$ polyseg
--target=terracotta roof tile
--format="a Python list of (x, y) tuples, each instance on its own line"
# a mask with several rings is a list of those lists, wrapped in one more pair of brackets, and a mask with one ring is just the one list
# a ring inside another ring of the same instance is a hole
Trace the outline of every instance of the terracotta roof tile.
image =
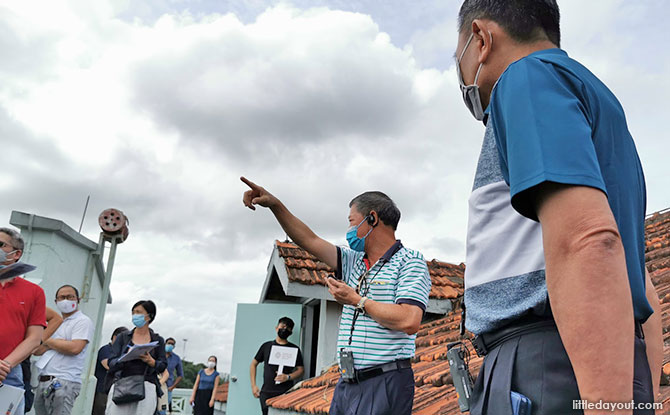
[[(452, 415), (461, 414), (446, 358), (446, 345), (450, 342), (457, 340), (460, 321), (460, 310), (456, 310), (439, 319), (422, 324), (416, 338), (416, 354), (413, 360), (413, 368), (415, 376), (415, 392), (413, 415)], [(646, 261), (654, 285), (662, 302), (661, 308), (663, 325), (664, 351), (664, 385), (670, 383), (670, 210), (651, 214), (646, 221), (647, 242), (646, 247)], [(308, 414), (327, 414), (338, 377), (337, 366), (333, 366), (319, 376), (302, 382), (297, 389), (267, 401), (270, 406)], [(463, 291), (463, 273), (465, 266), (448, 264), (434, 260), (428, 262), (434, 287), (441, 291), (437, 294), (448, 296), (457, 293), (460, 298)], [(292, 244), (277, 242), (280, 253), (284, 258), (309, 259), (315, 264), (319, 262)], [(473, 376), (478, 373), (482, 360), (471, 350), (470, 368)], [(661, 397), (665, 408), (670, 408), (670, 386), (661, 386)], [(309, 263), (290, 262), (302, 266)], [(447, 292), (447, 287), (454, 290)]]
[(216, 391), (215, 398), (216, 401), (221, 402), (227, 402), (228, 398), (229, 384), (229, 382), (222, 382), (218, 387)]
[[(333, 274), (335, 270), (291, 242), (285, 242), (275, 241), (276, 246), (283, 261), (290, 281), (308, 285), (326, 285), (326, 279), (329, 274)], [(432, 282), (432, 288), (429, 296), (433, 299), (446, 299), (453, 300), (463, 295), (463, 276), (465, 268), (465, 264), (456, 265), (438, 261), (434, 259), (427, 262)]]

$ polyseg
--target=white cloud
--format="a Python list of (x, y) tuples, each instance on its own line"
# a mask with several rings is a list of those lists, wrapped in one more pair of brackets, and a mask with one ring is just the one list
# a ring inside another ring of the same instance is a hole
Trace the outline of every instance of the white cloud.
[[(187, 356), (203, 362), (209, 354), (218, 354), (223, 368), (229, 367), (236, 302), (257, 302), (274, 240), (285, 236), (269, 212), (244, 210), (240, 201), (245, 187), (237, 178), (243, 174), (280, 196), (293, 212), (329, 240), (343, 244), (349, 199), (366, 190), (382, 190), (395, 199), (403, 214), (398, 233), (407, 246), (422, 250), (426, 258), (463, 262), (467, 202), (483, 130), (461, 103), (451, 56), (456, 39), (455, 6), (426, 0), (418, 7), (385, 4), (372, 7), (366, 2), (318, 2), (333, 9), (259, 3), (250, 4), (248, 15), (218, 14), (202, 10), (171, 12), (154, 19), (134, 19), (152, 12), (126, 9), (138, 3), (94, 2), (47, 3), (15, 2), (0, 7), (0, 53), (9, 58), (0, 61), (0, 127), (6, 169), (0, 173), (0, 190), (13, 196), (0, 202), (0, 213), (8, 217), (12, 208), (53, 217), (78, 226), (86, 195), (93, 195), (84, 233), (96, 236), (95, 213), (112, 206), (122, 209), (130, 219), (131, 237), (120, 248), (112, 289), (115, 302), (108, 310), (103, 337), (117, 325), (129, 324), (130, 306), (141, 297), (158, 302), (157, 332), (189, 341)], [(620, 96), (646, 166), (651, 209), (669, 206), (662, 159), (670, 144), (661, 138), (664, 97), (670, 93), (668, 56), (651, 53), (644, 20), (656, 12), (648, 4), (604, 1), (589, 3), (563, 1), (564, 44), (570, 53), (593, 69)], [(173, 10), (179, 3), (151, 2), (161, 10)], [(232, 1), (224, 3), (240, 14), (245, 5)]]

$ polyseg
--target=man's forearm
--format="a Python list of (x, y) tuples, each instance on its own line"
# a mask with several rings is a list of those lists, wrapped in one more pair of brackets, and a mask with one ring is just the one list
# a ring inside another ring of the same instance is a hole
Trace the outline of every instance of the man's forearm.
[(334, 268), (337, 266), (337, 250), (335, 246), (322, 239), (317, 235), (303, 222), (295, 216), (279, 200), (275, 205), (270, 208), (282, 228), (286, 233), (296, 244), (328, 265)]
[(180, 383), (183, 378), (182, 376), (178, 376), (175, 380), (172, 386), (173, 389), (176, 388), (179, 383)]
[(256, 366), (252, 364), (250, 367), (250, 383), (252, 387), (257, 386), (256, 383)]
[(596, 235), (592, 241), (588, 241), (575, 250), (557, 250), (553, 253), (546, 253), (546, 279), (551, 305), (561, 338), (573, 367), (582, 399), (593, 401), (626, 402), (632, 400), (633, 363), (634, 351), (634, 320), (631, 296), (627, 277), (623, 247), (618, 239), (599, 240)]
[(404, 332), (408, 334), (413, 334), (417, 332), (420, 325), (422, 315), (422, 311), (419, 307), (406, 304), (391, 304), (383, 303), (368, 299), (365, 303), (365, 309), (367, 314), (377, 322), (388, 329)]
[(40, 333), (32, 336), (26, 337), (4, 360), (8, 362), (12, 367), (16, 367), (24, 360), (31, 355), (34, 350), (39, 346), (40, 342), (41, 332)]
[(662, 321), (660, 303), (658, 296), (648, 273), (646, 273), (646, 296), (654, 312), (643, 325), (648, 362), (652, 377), (652, 382), (654, 390), (654, 398), (655, 402), (658, 398), (660, 383), (660, 379), (663, 361)]
[(55, 339), (49, 339), (48, 342), (48, 348), (56, 351), (62, 354), (69, 355), (75, 355), (80, 353), (83, 348), (80, 344), (73, 340)]

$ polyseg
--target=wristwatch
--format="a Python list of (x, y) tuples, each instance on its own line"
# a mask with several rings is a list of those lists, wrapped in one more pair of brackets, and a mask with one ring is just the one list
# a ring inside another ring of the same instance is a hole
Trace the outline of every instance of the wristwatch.
[(290, 380), (291, 378), (289, 373), (287, 376), (287, 380)]
[(358, 310), (364, 312), (365, 310), (364, 305), (368, 298), (364, 296), (364, 297), (361, 298), (358, 303), (355, 307)]

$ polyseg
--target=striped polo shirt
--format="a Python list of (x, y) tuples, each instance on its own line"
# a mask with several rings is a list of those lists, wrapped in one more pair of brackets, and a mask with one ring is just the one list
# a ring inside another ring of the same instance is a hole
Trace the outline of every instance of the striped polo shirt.
[[(365, 277), (369, 287), (368, 298), (381, 303), (396, 304), (406, 303), (418, 306), (425, 311), (431, 287), (431, 281), (427, 265), (421, 253), (404, 247), (399, 241), (376, 263), (371, 266)], [(359, 314), (354, 327), (351, 346), (349, 340), (355, 308), (351, 305), (344, 305), (340, 320), (337, 346), (339, 351), (344, 348), (353, 352), (355, 369), (361, 369), (399, 359), (414, 357), (416, 336), (386, 328), (364, 313)], [(367, 267), (364, 261), (365, 254), (345, 247), (338, 247), (341, 264), (338, 269), (346, 283), (355, 289), (358, 285), (360, 277), (366, 273)]]

